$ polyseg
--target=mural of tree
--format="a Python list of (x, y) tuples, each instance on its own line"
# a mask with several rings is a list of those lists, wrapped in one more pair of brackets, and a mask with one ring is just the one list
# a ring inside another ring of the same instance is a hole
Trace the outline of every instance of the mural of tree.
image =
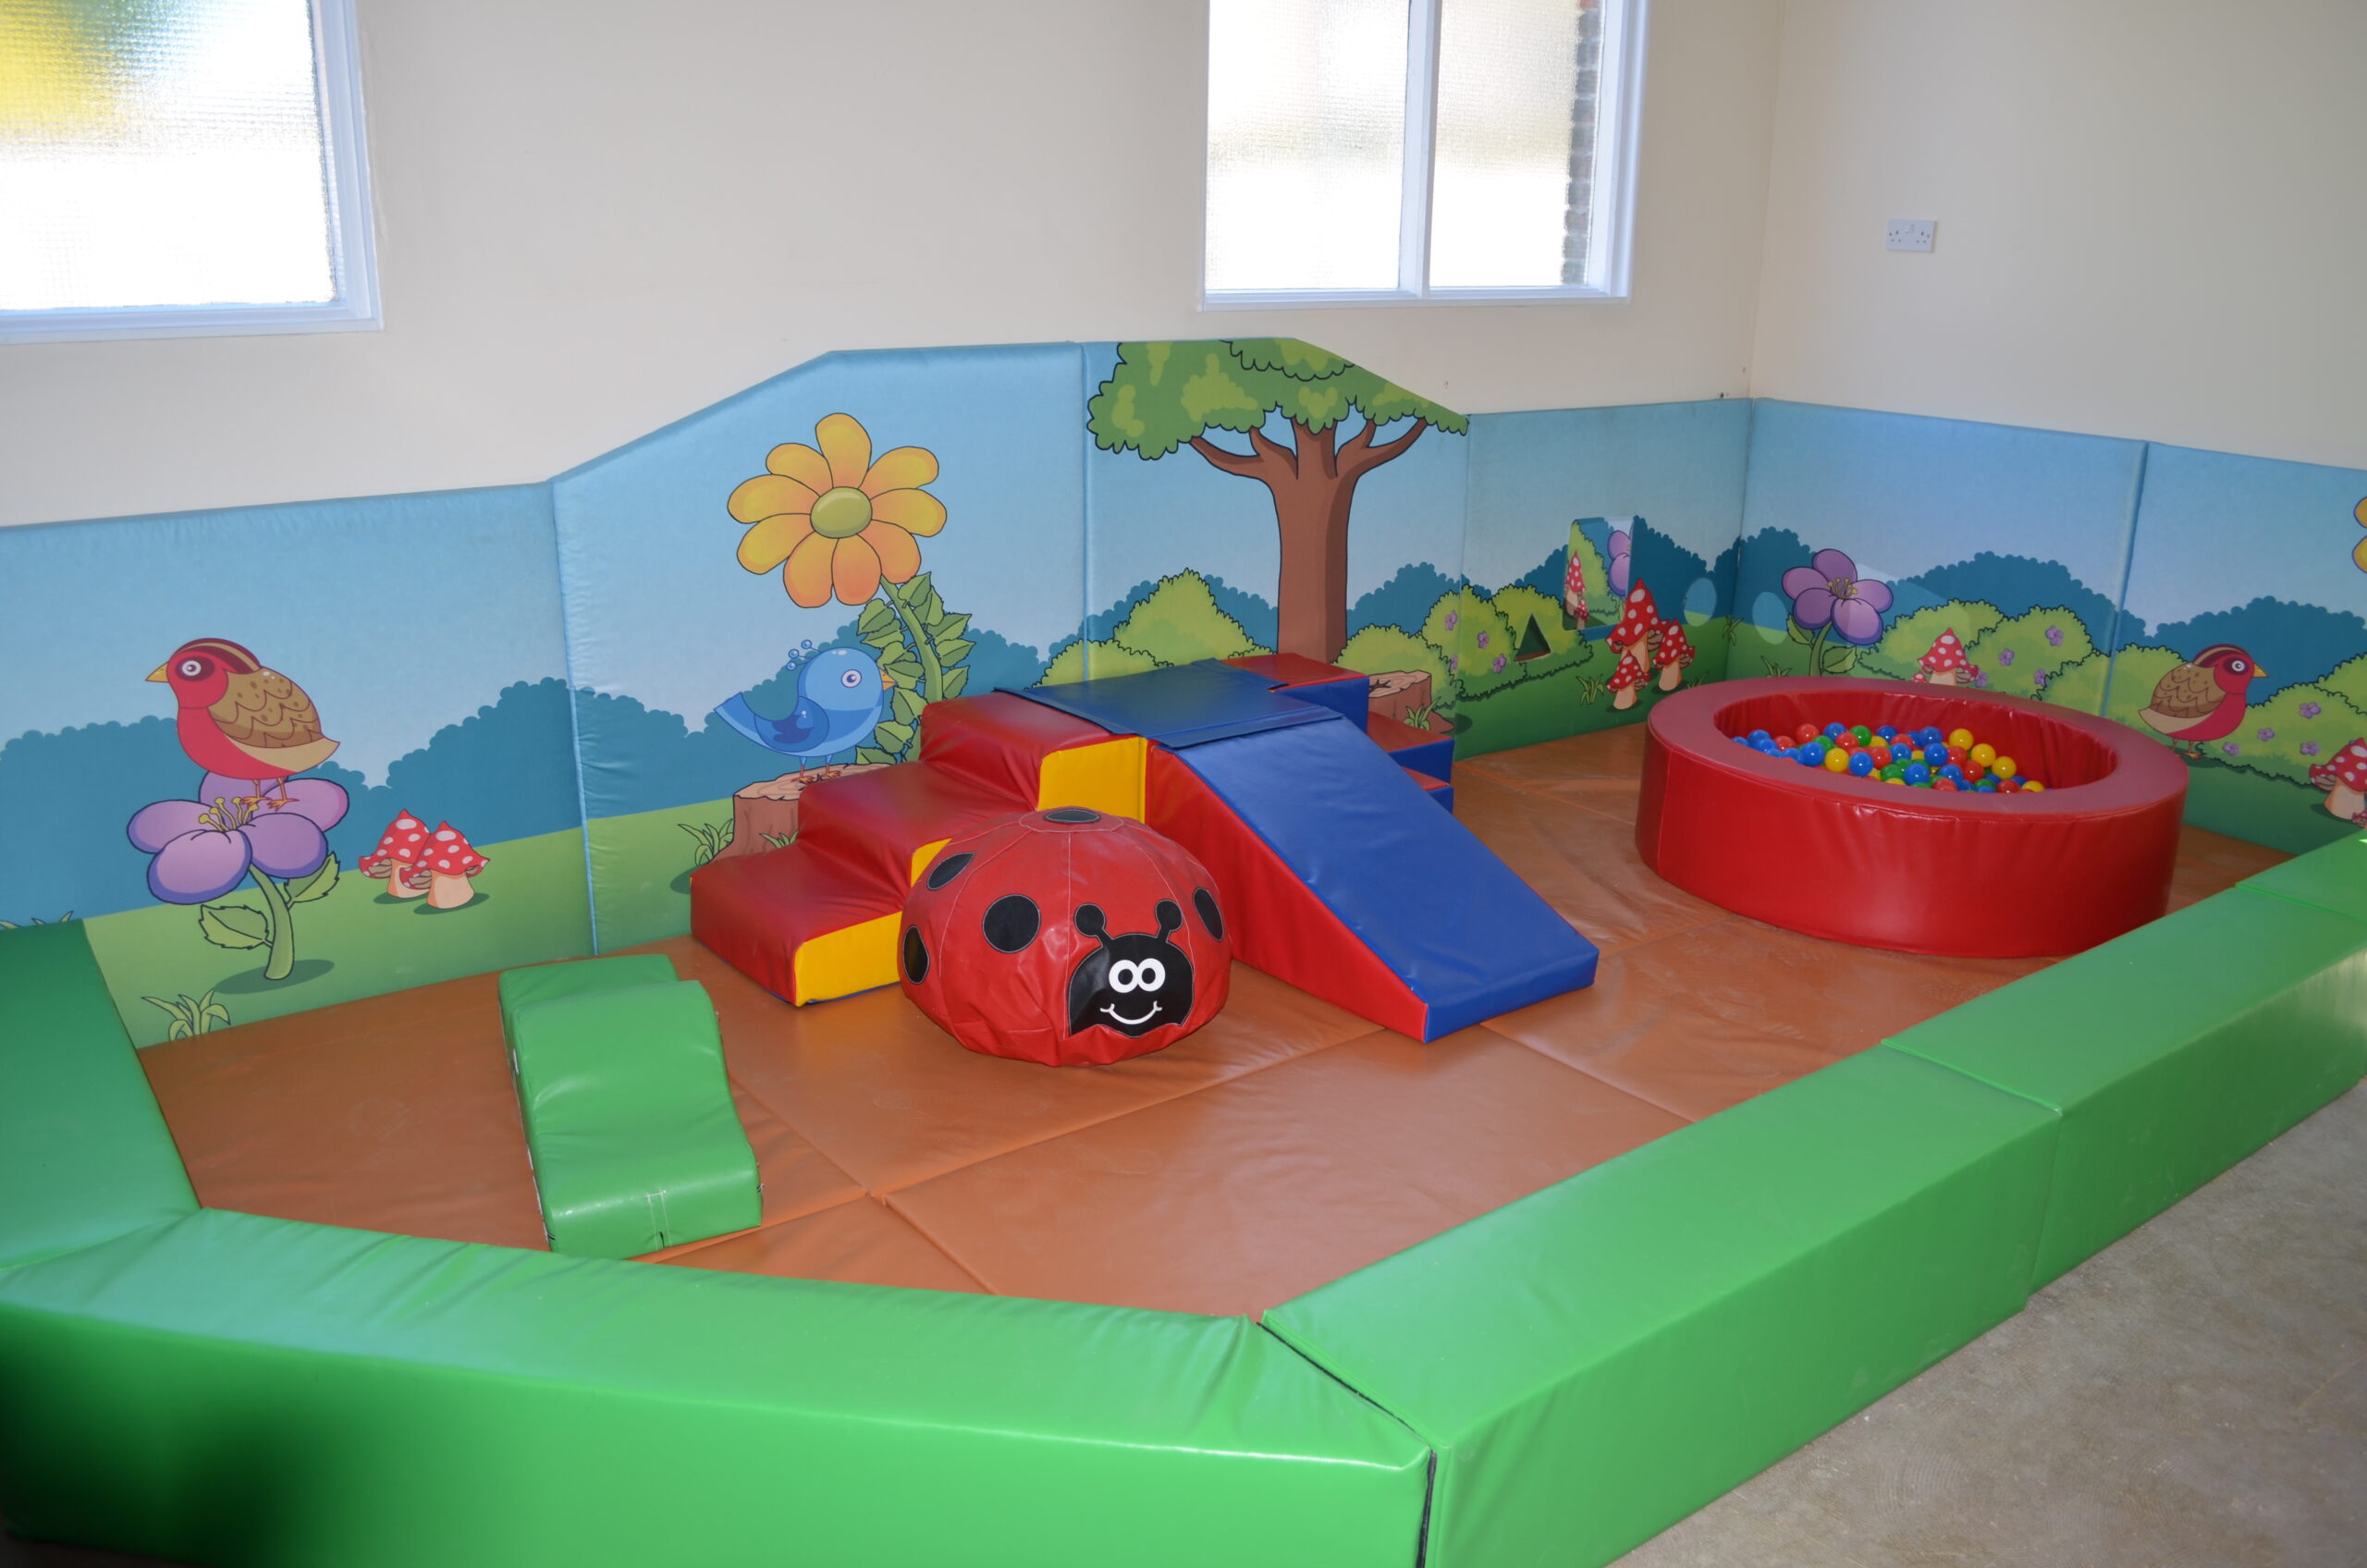
[[(1134, 342), (1120, 345), (1118, 365), (1088, 403), (1088, 429), (1101, 448), (1157, 460), (1188, 446), (1220, 472), (1264, 484), (1273, 500), (1280, 537), (1279, 643), (1282, 650), (1332, 663), (1346, 642), (1348, 533), (1355, 490), (1364, 475), (1404, 454), (1432, 426), (1459, 435), (1468, 430), (1466, 419), (1339, 357), (1294, 339), (1269, 338), (1193, 342)], [(1265, 434), (1272, 414), (1288, 422), (1289, 446)], [(1245, 453), (1209, 438), (1219, 430), (1248, 437)], [(1410, 420), (1404, 432), (1380, 440), (1383, 429)], [(1342, 426), (1352, 412), (1362, 417), (1343, 437)]]

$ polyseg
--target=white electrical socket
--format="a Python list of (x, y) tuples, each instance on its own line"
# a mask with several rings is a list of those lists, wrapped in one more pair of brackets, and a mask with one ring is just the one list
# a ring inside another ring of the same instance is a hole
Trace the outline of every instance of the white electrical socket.
[(1887, 221), (1885, 248), (1891, 251), (1930, 252), (1934, 246), (1935, 220), (1894, 219)]

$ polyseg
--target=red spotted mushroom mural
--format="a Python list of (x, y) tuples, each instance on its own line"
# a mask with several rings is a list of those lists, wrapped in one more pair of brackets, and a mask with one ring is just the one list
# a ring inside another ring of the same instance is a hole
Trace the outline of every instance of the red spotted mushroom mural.
[(1913, 679), (1918, 681), (1952, 686), (1971, 681), (1979, 677), (1979, 668), (1969, 662), (1963, 644), (1952, 627), (1943, 631), (1919, 662), (1919, 668)]
[(412, 878), (419, 871), (421, 856), (429, 830), (418, 817), (406, 811), (399, 813), (384, 832), (374, 850), (356, 864), (364, 876), (387, 882), (386, 893), (397, 900), (423, 897), (428, 888), (423, 876), (414, 884)]
[(2367, 737), (2354, 739), (2341, 749), (2331, 762), (2309, 768), (2309, 781), (2328, 794), (2324, 806), (2333, 816), (2367, 826)]
[(1681, 623), (1674, 620), (1661, 622), (1659, 638), (1654, 656), (1658, 668), (1658, 688), (1664, 692), (1674, 692), (1682, 682), (1684, 668), (1695, 660), (1697, 655)]
[(1637, 582), (1625, 594), (1619, 620), (1613, 626), (1606, 641), (1622, 651), (1620, 662), (1606, 688), (1613, 694), (1612, 707), (1621, 710), (1635, 705), (1638, 690), (1650, 674), (1647, 665), (1651, 642), (1661, 624), (1657, 609), (1647, 585)]
[(470, 903), (476, 895), (472, 881), (488, 862), (476, 851), (462, 834), (443, 822), (428, 839), (421, 855), (421, 865), (428, 876), (427, 899), (429, 907), (440, 910), (457, 909)]

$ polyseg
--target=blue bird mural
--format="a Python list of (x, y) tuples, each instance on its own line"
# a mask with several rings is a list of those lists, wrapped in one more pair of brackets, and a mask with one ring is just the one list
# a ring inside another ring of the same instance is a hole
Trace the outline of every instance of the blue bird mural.
[(868, 653), (849, 649), (827, 649), (809, 657), (798, 672), (796, 706), (787, 717), (775, 719), (755, 714), (743, 692), (733, 694), (712, 711), (749, 741), (809, 766), (868, 742), (884, 712), (888, 687), (894, 683)]

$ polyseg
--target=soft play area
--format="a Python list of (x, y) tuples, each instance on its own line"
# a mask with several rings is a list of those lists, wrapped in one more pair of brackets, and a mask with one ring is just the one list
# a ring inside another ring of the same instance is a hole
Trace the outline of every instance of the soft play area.
[[(806, 364), (544, 484), (5, 530), (8, 648), (55, 679), (9, 690), (0, 888), (0, 1509), (26, 1534), (205, 1562), (758, 1562), (790, 1528), (804, 1562), (1407, 1565), (1608, 1561), (2015, 1315), (2033, 1292), (2351, 1087), (2367, 1066), (2367, 574), (2353, 563), (2367, 473), (2023, 429), (1740, 399), (1466, 418), (1310, 344), (1272, 339), (850, 353)], [(390, 625), (373, 596), (387, 560), (437, 582)], [(1320, 451), (1336, 493), (1311, 508), (1275, 466)]]

